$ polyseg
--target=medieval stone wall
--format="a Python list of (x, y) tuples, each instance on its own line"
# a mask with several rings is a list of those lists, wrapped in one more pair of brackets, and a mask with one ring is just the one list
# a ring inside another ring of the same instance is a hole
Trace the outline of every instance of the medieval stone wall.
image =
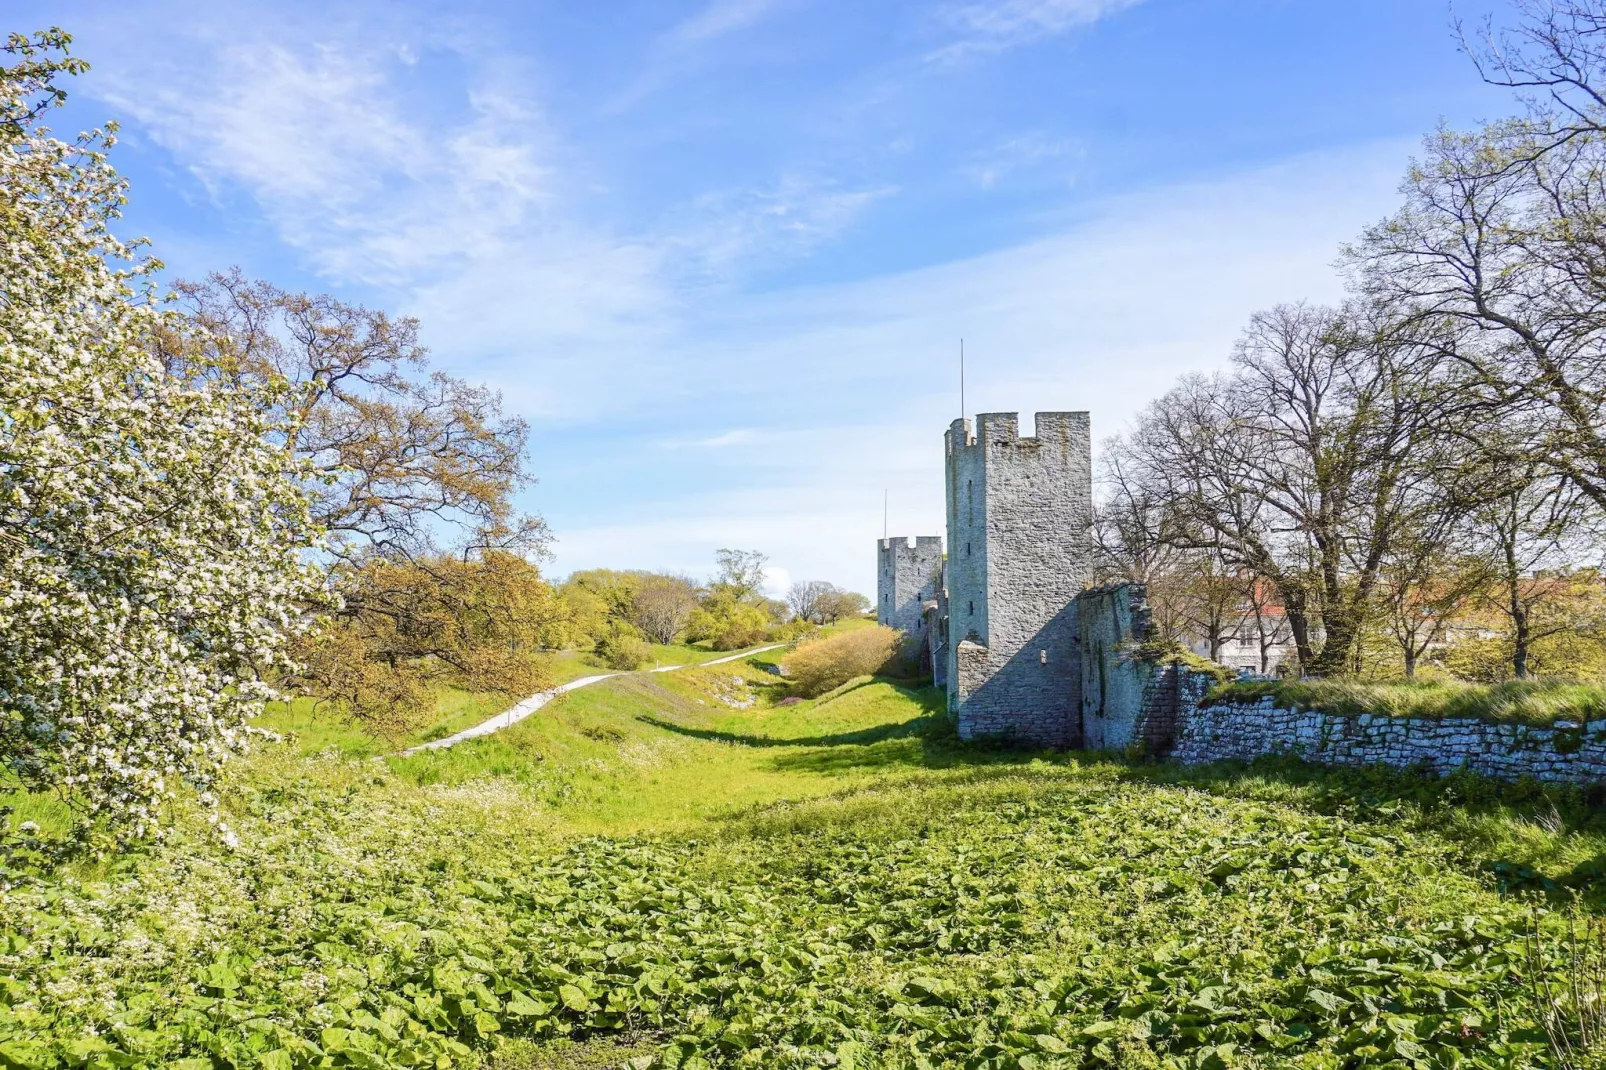
[(1081, 666), (1078, 647), (1076, 595), (1091, 578), (1091, 463), (1088, 413), (1036, 413), (1036, 434), (1022, 438), (1016, 413), (980, 414), (974, 437), (966, 420), (955, 421), (946, 436), (948, 526), (949, 703), (962, 738), (997, 736), (1053, 746), (1080, 746)]
[(1162, 667), (1138, 657), (1134, 648), (1150, 637), (1150, 614), (1142, 585), (1122, 583), (1086, 590), (1077, 596), (1081, 673), (1080, 706), (1083, 747), (1094, 750), (1122, 750), (1138, 736), (1141, 711), (1153, 701)]
[(1518, 724), (1493, 724), (1475, 720), (1391, 717), (1384, 715), (1345, 716), (1306, 710), (1277, 708), (1269, 698), (1252, 704), (1186, 705), (1180, 710), (1172, 759), (1187, 765), (1227, 759), (1249, 760), (1262, 755), (1290, 754), (1315, 764), (1334, 766), (1385, 765), (1398, 768), (1417, 767), (1443, 774), (1462, 769), (1501, 779), (1533, 778), (1546, 781), (1585, 783), (1606, 780), (1606, 720), (1542, 727)]
[(936, 599), (925, 604), (926, 639), (927, 643), (925, 661), (930, 667), (933, 685), (946, 691), (949, 663), (947, 629), (949, 610), (946, 583), (944, 579), (939, 582)]

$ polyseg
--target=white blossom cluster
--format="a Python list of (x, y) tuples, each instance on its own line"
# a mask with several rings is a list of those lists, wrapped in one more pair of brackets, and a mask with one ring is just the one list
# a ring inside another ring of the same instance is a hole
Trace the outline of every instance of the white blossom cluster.
[(152, 299), (147, 275), (157, 264), (118, 242), (107, 229), (123, 200), (123, 185), (103, 156), (110, 139), (98, 133), (66, 144), (32, 122), (27, 86), (0, 80), (0, 759), (28, 788), (60, 787), (91, 816), (136, 837), (159, 831), (160, 803), (185, 781), (198, 786), (206, 803), (219, 763), (244, 740), (244, 724), (269, 694), (260, 676), (282, 662), (285, 638), (296, 631), (319, 578), (304, 553), (315, 537), (295, 462), (278, 446), (261, 392), (175, 378), (153, 354), (152, 339), (187, 329)]

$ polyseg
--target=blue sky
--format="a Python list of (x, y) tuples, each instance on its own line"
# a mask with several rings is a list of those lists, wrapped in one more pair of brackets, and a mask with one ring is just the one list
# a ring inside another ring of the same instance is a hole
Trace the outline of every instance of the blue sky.
[[(525, 497), (556, 531), (554, 573), (600, 565), (708, 572), (717, 546), (756, 547), (772, 556), (771, 585), (818, 577), (869, 591), (885, 488), (895, 535), (941, 531), (941, 431), (958, 412), (956, 347), (966, 339), (969, 411), (1088, 409), (1102, 438), (1185, 371), (1219, 367), (1250, 312), (1284, 300), (1337, 298), (1336, 246), (1395, 205), (1397, 183), (1421, 135), (1442, 120), (1459, 126), (1513, 110), (1505, 93), (1481, 85), (1450, 37), (1451, 9), (1441, 0), (997, 0), (991, 3), (816, 0), (297, 3), (11, 0), (11, 29), (62, 25), (91, 64), (58, 127), (123, 124), (115, 160), (134, 185), (124, 233), (147, 235), (177, 277), (227, 266), (417, 316), (439, 365), (494, 386), (530, 421), (536, 486)], [(1505, 3), (1457, 1), (1454, 12), (1474, 21)]]

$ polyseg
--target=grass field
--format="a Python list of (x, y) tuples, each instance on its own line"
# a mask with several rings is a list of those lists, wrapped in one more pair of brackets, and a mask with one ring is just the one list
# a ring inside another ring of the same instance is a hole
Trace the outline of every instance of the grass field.
[[(1577, 791), (1364, 772), (1324, 774), (1284, 762), (1190, 770), (1036, 752), (970, 749), (952, 737), (937, 693), (866, 679), (812, 702), (776, 707), (785, 686), (757, 656), (725, 666), (623, 677), (568, 694), (513, 729), (448, 750), (373, 763), (299, 741), (269, 746), (233, 769), (223, 803), (241, 844), (228, 851), (188, 812), (168, 841), (112, 863), (20, 878), (4, 893), (0, 1065), (246, 1067), (486, 1065), (504, 1070), (609, 1065), (913, 1067), (1550, 1066), (1523, 946), (1533, 913), (1598, 905), (1606, 825), (1594, 800)], [(1562, 951), (1548, 943), (1545, 968), (1560, 976)]]
[(361, 725), (316, 707), (311, 699), (299, 698), (287, 703), (275, 703), (255, 722), (256, 726), (286, 735), (291, 748), (306, 756), (329, 750), (348, 758), (363, 758), (385, 754), (401, 748), (444, 737), (480, 722), (507, 708), (515, 700), (496, 693), (476, 694), (449, 687), (439, 687), (434, 709), (418, 728), (399, 739), (388, 739), (365, 730)]
[[(311, 699), (299, 698), (287, 703), (273, 703), (255, 725), (287, 736), (293, 748), (306, 756), (330, 750), (346, 758), (376, 757), (448, 736), (491, 718), (515, 704), (521, 696), (467, 692), (448, 686), (437, 687), (434, 709), (420, 719), (419, 727), (398, 738), (387, 738), (365, 729), (361, 724), (318, 708)], [(549, 676), (553, 684), (565, 683), (581, 677), (614, 673), (593, 656), (570, 650), (551, 655)], [(701, 646), (651, 644), (656, 666), (694, 666), (730, 654)], [(779, 658), (785, 652), (776, 650), (770, 657)]]

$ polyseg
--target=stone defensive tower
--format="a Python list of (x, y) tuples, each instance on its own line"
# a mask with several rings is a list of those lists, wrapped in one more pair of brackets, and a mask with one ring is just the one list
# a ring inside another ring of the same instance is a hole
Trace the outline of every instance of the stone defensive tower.
[(1081, 670), (1076, 598), (1092, 576), (1090, 422), (1087, 412), (1036, 413), (1034, 437), (1020, 437), (1017, 413), (979, 413), (974, 437), (968, 420), (955, 420), (946, 434), (948, 641), (946, 645), (948, 704), (962, 738), (999, 736), (1056, 747), (1081, 746)]
[(925, 644), (927, 628), (924, 605), (936, 599), (942, 581), (943, 541), (940, 536), (917, 536), (911, 546), (905, 537), (877, 540), (877, 622), (902, 631), (908, 635), (912, 644)]

